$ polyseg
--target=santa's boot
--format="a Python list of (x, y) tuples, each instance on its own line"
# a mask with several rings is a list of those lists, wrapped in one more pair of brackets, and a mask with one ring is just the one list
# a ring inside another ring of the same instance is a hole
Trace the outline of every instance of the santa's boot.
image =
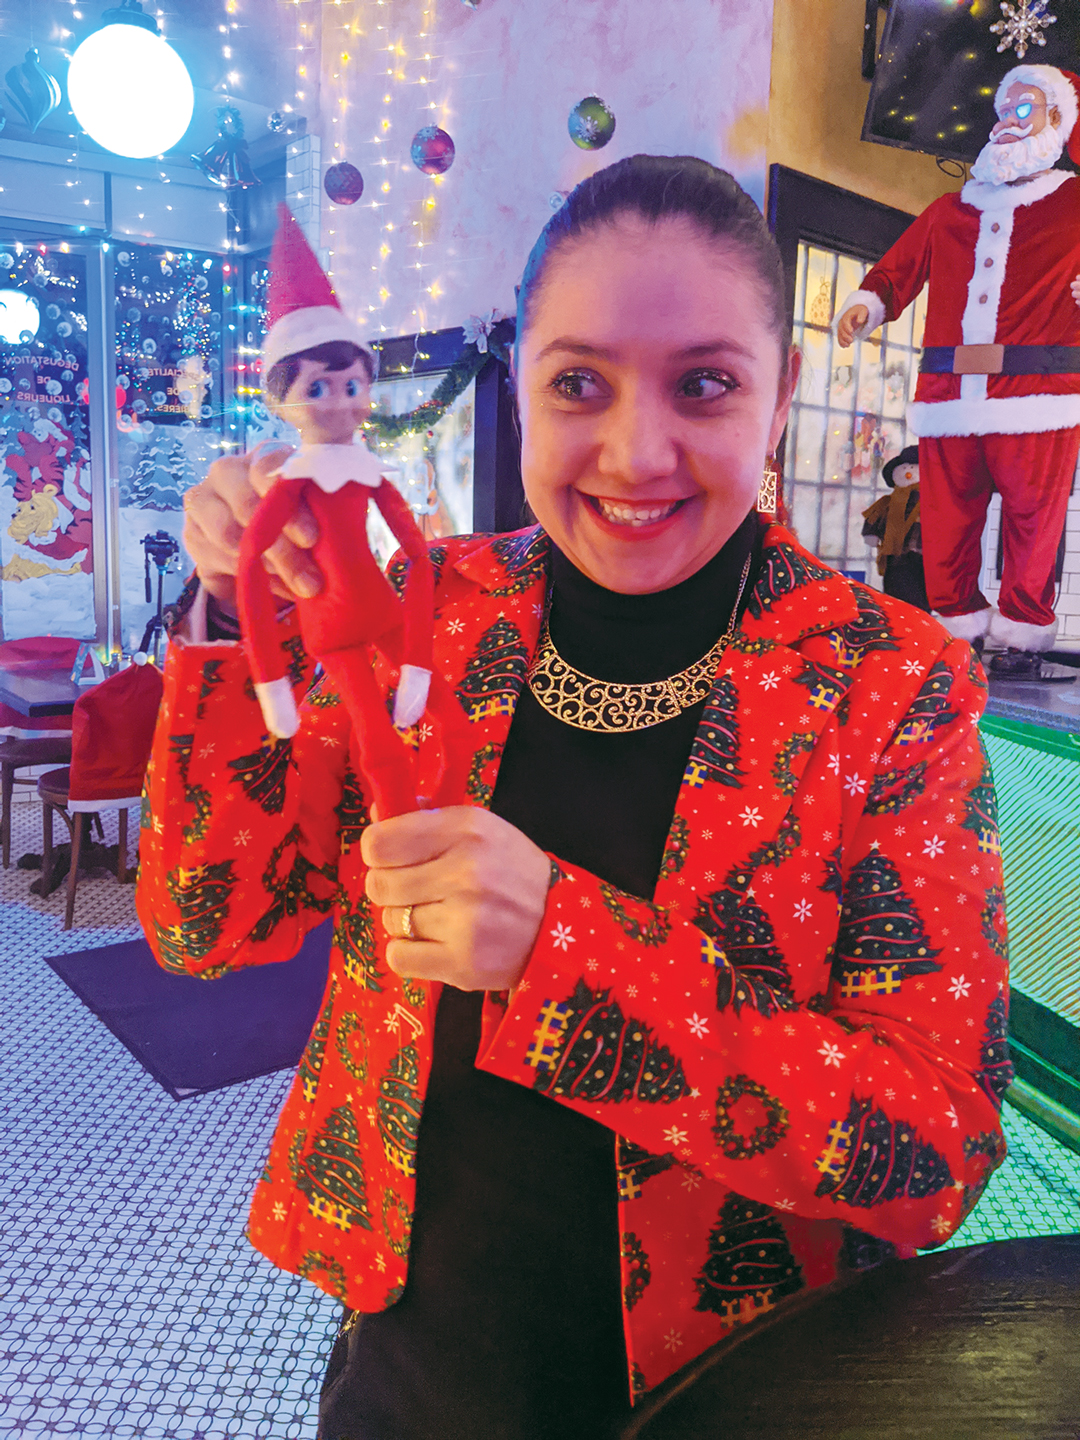
[(1038, 681), (1044, 678), (1043, 663), (1055, 640), (1058, 627), (1056, 619), (1045, 625), (1037, 625), (1017, 620), (998, 611), (994, 611), (987, 640), (990, 645), (1003, 647), (1000, 653), (993, 656), (987, 668), (990, 676), (1015, 681)]

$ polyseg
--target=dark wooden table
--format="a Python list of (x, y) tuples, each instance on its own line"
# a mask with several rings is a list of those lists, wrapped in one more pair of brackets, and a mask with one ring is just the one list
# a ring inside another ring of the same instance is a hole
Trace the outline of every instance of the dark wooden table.
[(1004, 1241), (889, 1263), (846, 1283), (802, 1295), (711, 1349), (659, 1387), (637, 1411), (622, 1440), (818, 1440), (1080, 1440), (1080, 1234)]
[(71, 715), (76, 699), (90, 687), (72, 684), (70, 677), (72, 667), (70, 663), (65, 667), (54, 669), (0, 669), (0, 700), (24, 716), (36, 718)]

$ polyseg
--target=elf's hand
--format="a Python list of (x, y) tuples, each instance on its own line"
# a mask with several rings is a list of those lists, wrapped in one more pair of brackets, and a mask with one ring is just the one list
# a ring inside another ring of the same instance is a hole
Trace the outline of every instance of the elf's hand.
[(1072, 296), (1077, 305), (1080, 306), (1080, 275), (1077, 275), (1071, 284), (1070, 288)]
[(496, 815), (479, 807), (459, 806), (438, 810), (420, 811), (373, 823), (362, 834), (361, 853), (369, 868), (365, 887), (373, 904), (381, 908), (384, 927), (391, 936), (401, 936), (411, 927), (413, 939), (393, 938), (387, 948), (388, 964), (400, 976), (444, 982), (464, 991), (513, 989), (520, 981), (543, 918), (551, 872), (549, 858), (520, 831)]
[[(201, 582), (219, 603), (235, 612), (235, 585), (241, 536), (260, 500), (273, 483), (273, 475), (291, 452), (291, 447), (281, 446), (265, 449), (259, 447), (249, 455), (221, 457), (211, 465), (205, 479), (184, 495), (185, 522), (182, 541), (196, 566)], [(309, 552), (319, 536), (316, 523), (306, 505), (265, 555), (274, 592), (285, 599), (310, 598), (320, 591), (323, 580)]]

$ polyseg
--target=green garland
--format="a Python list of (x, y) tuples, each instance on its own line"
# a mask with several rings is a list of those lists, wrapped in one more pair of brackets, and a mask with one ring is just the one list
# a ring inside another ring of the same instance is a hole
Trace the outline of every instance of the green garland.
[[(505, 347), (489, 338), (489, 350), (485, 353), (480, 352), (475, 343), (465, 345), (461, 358), (452, 365), (442, 378), (431, 397), (411, 411), (398, 414), (388, 414), (373, 412), (362, 428), (365, 433), (384, 443), (395, 442), (404, 436), (432, 429), (443, 417), (483, 367), (490, 354), (506, 361)], [(392, 379), (392, 374), (379, 378)]]

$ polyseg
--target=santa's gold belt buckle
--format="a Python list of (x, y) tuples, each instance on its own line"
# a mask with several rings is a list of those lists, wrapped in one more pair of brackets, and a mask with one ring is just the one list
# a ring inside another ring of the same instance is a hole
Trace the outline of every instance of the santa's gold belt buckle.
[(1005, 348), (1003, 344), (978, 344), (955, 346), (952, 373), (957, 375), (972, 374), (986, 375), (999, 374), (1003, 372)]

